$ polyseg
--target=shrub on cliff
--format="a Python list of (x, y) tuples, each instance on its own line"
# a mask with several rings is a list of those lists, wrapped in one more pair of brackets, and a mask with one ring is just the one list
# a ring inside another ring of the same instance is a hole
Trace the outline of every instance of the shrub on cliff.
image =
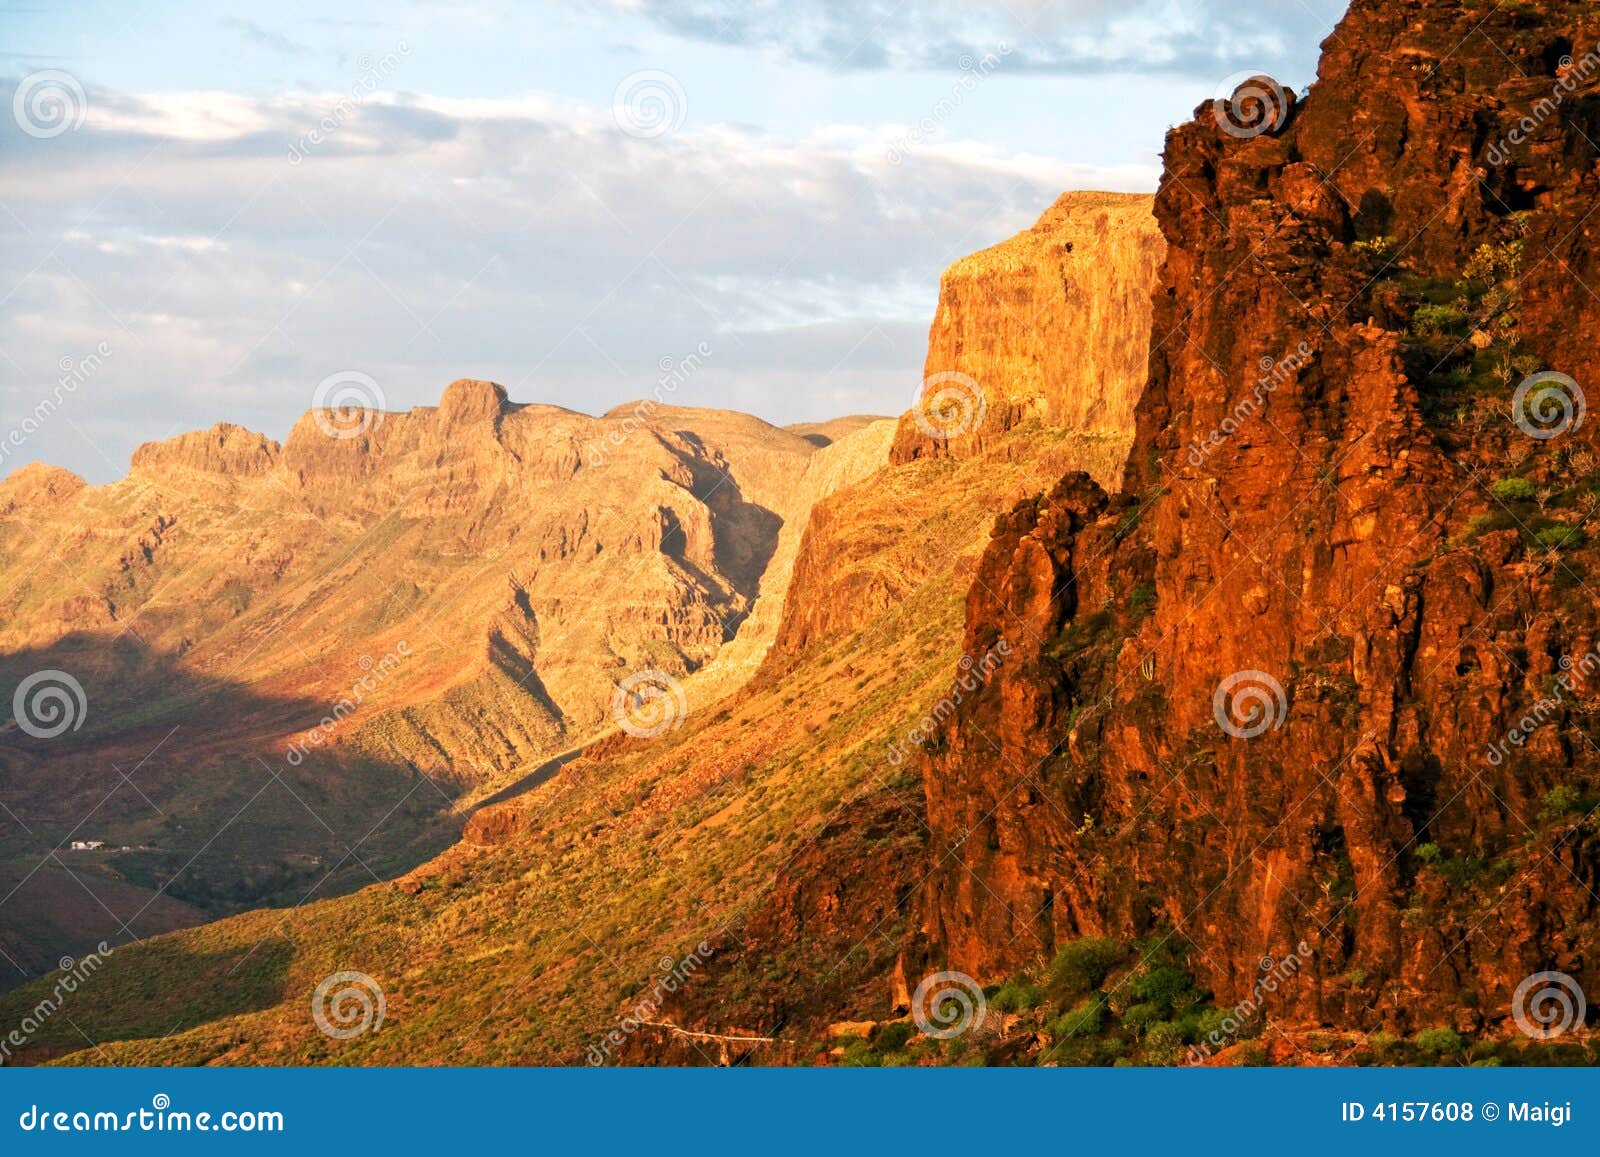
[(1124, 949), (1109, 939), (1102, 937), (1085, 937), (1067, 943), (1057, 955), (1052, 965), (1052, 978), (1067, 996), (1078, 996), (1096, 990), (1124, 958)]

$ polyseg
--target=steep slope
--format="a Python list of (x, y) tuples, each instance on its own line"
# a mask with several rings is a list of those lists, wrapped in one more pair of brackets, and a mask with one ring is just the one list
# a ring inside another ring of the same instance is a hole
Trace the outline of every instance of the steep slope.
[[(745, 415), (642, 402), (597, 419), (548, 406), (512, 404), (493, 382), (456, 381), (437, 405), (397, 414), (349, 409), (308, 412), (282, 444), (230, 424), (141, 447), (125, 480), (91, 488), (64, 471), (27, 467), (0, 484), (0, 682), (8, 702), (27, 683), (25, 711), (47, 712), (52, 686), (73, 699), (73, 727), (51, 736), (10, 717), (0, 730), (0, 829), (8, 837), (0, 873), (7, 891), (69, 837), (103, 839), (111, 846), (80, 879), (94, 893), (101, 877), (145, 891), (149, 912), (192, 923), (194, 913), (156, 901), (177, 898), (215, 913), (269, 900), (291, 902), (398, 872), (451, 839), (451, 809), (515, 781), (544, 760), (613, 726), (613, 698), (625, 678), (691, 680), (736, 639), (744, 659), (693, 693), (703, 702), (745, 680), (774, 634), (797, 538), (812, 502), (881, 463), (884, 443), (852, 455), (849, 439), (828, 448)], [(55, 941), (10, 947), (36, 964), (84, 945)]]
[[(683, 715), (653, 738), (615, 733), (568, 763), (540, 768), (518, 792), (476, 809), (459, 844), (395, 883), (284, 911), (256, 911), (120, 950), (74, 1008), (74, 1021), (102, 1047), (73, 1055), (83, 1063), (532, 1062), (671, 1058), (672, 1030), (661, 1041), (632, 1023), (623, 1046), (609, 1037), (670, 974), (686, 969), (713, 977), (703, 1009), (657, 1012), (723, 1031), (731, 1024), (795, 1039), (767, 1059), (809, 1060), (802, 1022), (836, 1009), (880, 1004), (916, 891), (897, 876), (920, 858), (926, 831), (910, 736), (959, 657), (962, 597), (996, 516), (1067, 469), (1090, 469), (1109, 486), (1117, 484), (1129, 433), (1076, 433), (1034, 419), (961, 456), (920, 457), (882, 467), (895, 422), (812, 432), (830, 440), (791, 485), (797, 497), (817, 502), (803, 537), (780, 531), (770, 574), (792, 550), (795, 570), (770, 650), (741, 635), (702, 674), (709, 679), (727, 662), (762, 662), (756, 675), (729, 697), (710, 703), (687, 681)], [(387, 998), (383, 1029), (345, 1042), (321, 1035), (306, 1013), (310, 995), (328, 974), (354, 970), (369, 974)], [(827, 926), (793, 916), (811, 905), (837, 907), (831, 884), (793, 885), (811, 865), (850, 871), (853, 889), (875, 892), (880, 907), (872, 919)], [(161, 997), (165, 977), (204, 975), (208, 998), (191, 1005)], [(881, 933), (842, 970), (843, 938), (882, 923)], [(82, 1039), (51, 1025), (33, 1048), (80, 1050)], [(876, 848), (877, 867), (858, 872), (844, 849)], [(0, 1002), (0, 1015), (34, 996), (26, 988)], [(760, 602), (744, 624), (766, 620)], [(691, 1055), (716, 1060), (717, 1046)]]
[(1008, 638), (1017, 656), (942, 728), (924, 768), (932, 830), (926, 920), (938, 957), (986, 982), (1037, 967), (1079, 936), (1181, 947), (1200, 986), (1225, 1004), (1259, 996), (1264, 958), (1302, 957), (1298, 974), (1265, 997), (1270, 1018), (1284, 1026), (1510, 1031), (1516, 987), (1529, 974), (1560, 969), (1592, 993), (1600, 982), (1596, 801), (1597, 556), (1590, 527), (1600, 494), (1593, 421), (1583, 422), (1584, 394), (1600, 377), (1592, 336), (1600, 322), (1600, 260), (1590, 216), (1600, 199), (1600, 17), (1591, 5), (1357, 1), (1325, 47), (1317, 84), (1303, 101), (1264, 82), (1170, 134), (1156, 213), (1169, 248), (1155, 295), (1154, 343), (1125, 490), (1112, 498), (1087, 478), (1067, 476), (1046, 499), (1019, 504), (998, 526), (968, 600), (967, 653)]
[(1030, 230), (954, 263), (941, 278), (939, 305), (930, 333), (924, 383), (918, 403), (902, 418), (892, 454), (897, 463), (928, 455), (973, 453), (992, 443), (996, 435), (1030, 420), (1055, 428), (1126, 439), (1131, 431), (1134, 406), (1144, 388), (1151, 322), (1150, 288), (1165, 250), (1147, 195), (1071, 191), (1061, 196)]

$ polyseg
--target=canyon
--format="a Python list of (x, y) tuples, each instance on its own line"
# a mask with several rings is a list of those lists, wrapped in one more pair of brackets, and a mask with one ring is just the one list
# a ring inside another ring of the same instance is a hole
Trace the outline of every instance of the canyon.
[[(193, 767), (244, 759), (303, 731), (350, 680), (341, 662), (413, 641), (418, 655), (295, 784), (345, 796), (358, 816), (424, 775), (447, 801), (418, 814), (367, 886), (240, 912), (120, 947), (73, 1013), (97, 1047), (50, 1025), (27, 1059), (78, 1063), (1278, 1063), (1527, 1062), (1523, 985), (1551, 972), (1594, 990), (1600, 865), (1597, 693), (1600, 459), (1583, 389), (1599, 379), (1600, 265), (1592, 220), (1600, 186), (1600, 12), (1592, 5), (1356, 1), (1329, 39), (1308, 93), (1257, 77), (1169, 132), (1156, 196), (1067, 193), (1025, 233), (955, 263), (942, 279), (919, 404), (899, 418), (783, 432), (739, 415), (661, 409), (613, 448), (624, 413), (595, 418), (510, 402), (490, 383), (455, 382), (438, 408), (391, 416), (359, 439), (316, 436), (311, 414), (283, 445), (228, 427), (143, 449), (127, 481), (101, 490), (35, 467), (0, 486), (8, 597), (0, 621), (8, 681), (44, 664), (84, 671), (99, 711), (65, 754), (6, 739), (0, 799), (49, 833), (46, 767), (63, 810), (120, 781), (92, 778), (201, 703), (226, 705), (227, 725), (137, 777), (182, 801)], [(317, 1032), (305, 1004), (324, 977), (354, 969), (383, 989), (386, 1021), (352, 1040)], [(682, 679), (687, 711), (648, 737), (604, 725), (619, 677), (646, 667)], [(950, 1042), (918, 1007), (930, 981), (954, 975), (980, 1025)], [(1583, 1020), (1541, 1059), (1596, 1063)], [(136, 671), (165, 697), (117, 699)], [(39, 982), (0, 997), (6, 1016), (28, 1007)]]

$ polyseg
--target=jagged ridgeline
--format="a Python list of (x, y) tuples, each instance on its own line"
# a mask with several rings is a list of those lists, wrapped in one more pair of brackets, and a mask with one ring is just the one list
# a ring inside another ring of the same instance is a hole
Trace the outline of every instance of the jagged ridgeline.
[[(478, 802), (462, 840), (386, 884), (283, 912), (253, 911), (118, 950), (75, 1002), (74, 1018), (102, 1048), (48, 1025), (33, 1056), (83, 1062), (1179, 1063), (1188, 1060), (1594, 1060), (1582, 1024), (1535, 1051), (1525, 1028), (1529, 1000), (1596, 984), (1596, 807), (1600, 460), (1584, 391), (1600, 381), (1600, 275), (1589, 214), (1600, 201), (1600, 15), (1592, 5), (1357, 1), (1326, 43), (1316, 85), (1297, 95), (1262, 77), (1170, 133), (1157, 197), (1065, 196), (1029, 232), (955, 264), (943, 281), (919, 406), (851, 437), (876, 439), (866, 466), (825, 465), (812, 439), (682, 412), (611, 456), (646, 501), (617, 513), (614, 479), (582, 501), (532, 488), (538, 476), (581, 488), (595, 419), (515, 405), (472, 382), (358, 447), (213, 432), (158, 486), (141, 472), (99, 494), (44, 472), (8, 480), (0, 502), (22, 502), (132, 594), (81, 609), (114, 616), (148, 601), (155, 649), (184, 703), (218, 690), (182, 681), (273, 645), (292, 615), (313, 607), (315, 664), (261, 661), (229, 718), (262, 721), (302, 694), (311, 712), (345, 681), (334, 656), (373, 653), (450, 597), (435, 665), (396, 678), (394, 710), (351, 751), (409, 761)], [(184, 594), (215, 618), (223, 570), (166, 589), (141, 579), (201, 519), (221, 520), (232, 559), (291, 560), (285, 590), (194, 633), (177, 608)], [(614, 676), (641, 664), (709, 677), (678, 726), (649, 738), (611, 734), (521, 792), (503, 792), (602, 717)], [(318, 1031), (306, 1007), (326, 979), (355, 970), (382, 989), (383, 1023), (347, 1038)], [(430, 561), (392, 611), (369, 620), (379, 568), (338, 554), (359, 537)], [(30, 585), (7, 618), (10, 652), (68, 646), (61, 610)], [(534, 670), (552, 709), (518, 699), (515, 732), (489, 692)], [(466, 753), (481, 734), (505, 757), (418, 760), (404, 734)], [(709, 464), (731, 468), (739, 493), (721, 508), (698, 487)], [(618, 553), (646, 570), (637, 587), (608, 570)], [(0, 1012), (36, 1006), (39, 984), (0, 999)], [(104, 645), (69, 637), (86, 670)]]

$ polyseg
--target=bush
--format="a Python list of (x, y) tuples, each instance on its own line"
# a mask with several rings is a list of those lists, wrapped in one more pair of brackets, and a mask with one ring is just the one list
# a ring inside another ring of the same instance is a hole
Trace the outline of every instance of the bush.
[(1592, 805), (1579, 790), (1568, 785), (1558, 785), (1543, 796), (1540, 815), (1543, 820), (1559, 820), (1570, 815), (1588, 813)]
[(1413, 1039), (1413, 1043), (1419, 1052), (1428, 1057), (1439, 1059), (1458, 1054), (1463, 1050), (1464, 1042), (1460, 1034), (1452, 1029), (1441, 1027), (1419, 1030)]
[(1534, 539), (1540, 547), (1553, 550), (1564, 550), (1579, 546), (1584, 542), (1584, 533), (1581, 528), (1575, 526), (1557, 525), (1544, 528), (1534, 535)]
[(1466, 316), (1460, 310), (1448, 305), (1424, 304), (1417, 308), (1412, 318), (1412, 332), (1418, 337), (1437, 336), (1453, 332), (1466, 323)]
[(1537, 491), (1533, 483), (1526, 479), (1515, 477), (1508, 477), (1496, 481), (1491, 487), (1491, 493), (1503, 502), (1529, 502), (1535, 499)]
[(1419, 845), (1414, 852), (1418, 860), (1426, 864), (1436, 864), (1444, 858), (1443, 850), (1435, 843), (1430, 842)]
[(1170, 1011), (1179, 1000), (1191, 992), (1193, 985), (1192, 977), (1181, 968), (1169, 965), (1163, 965), (1146, 970), (1135, 977), (1130, 987), (1134, 999), (1139, 1002), (1153, 1004), (1164, 1011)]
[(1102, 937), (1085, 937), (1068, 943), (1057, 955), (1052, 965), (1053, 979), (1070, 995), (1080, 995), (1097, 990), (1123, 958), (1124, 950), (1113, 941)]
[(914, 1025), (906, 1022), (894, 1022), (881, 1027), (872, 1038), (872, 1049), (880, 1054), (896, 1052), (903, 1048), (916, 1032)]
[(1024, 980), (1008, 979), (997, 991), (989, 1001), (990, 1006), (1001, 1012), (1019, 1012), (1034, 1008), (1042, 1002), (1045, 994), (1041, 988)]
[(1071, 1009), (1048, 1022), (1045, 1029), (1053, 1041), (1071, 1040), (1098, 1034), (1105, 1027), (1106, 1011), (1103, 1000), (1091, 997), (1080, 1002)]

